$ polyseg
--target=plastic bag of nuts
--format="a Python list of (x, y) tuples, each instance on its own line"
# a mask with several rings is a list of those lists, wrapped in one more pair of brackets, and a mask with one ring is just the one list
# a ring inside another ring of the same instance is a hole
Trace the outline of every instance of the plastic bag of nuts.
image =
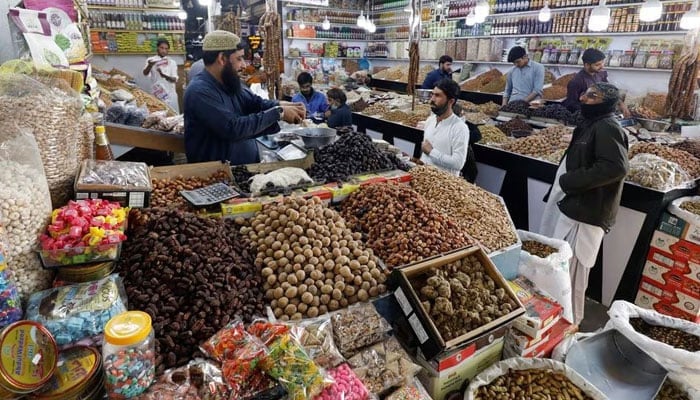
[(542, 394), (547, 398), (589, 400), (608, 400), (606, 396), (574, 370), (560, 362), (548, 359), (513, 357), (495, 364), (483, 371), (471, 381), (464, 398), (466, 400), (501, 400), (527, 398), (536, 399), (535, 395)]
[(220, 368), (210, 361), (199, 359), (194, 359), (185, 366), (168, 370), (142, 394), (138, 396), (135, 400), (228, 400), (230, 395), (228, 387), (223, 380)]
[(358, 349), (378, 342), (387, 337), (391, 327), (387, 321), (379, 315), (372, 303), (362, 303), (339, 311), (331, 315), (334, 340), (340, 351), (345, 357), (349, 357), (355, 354)]
[(668, 211), (672, 214), (682, 219), (688, 223), (696, 226), (700, 226), (700, 196), (691, 196), (689, 197), (684, 197), (674, 200), (668, 207)]
[(325, 315), (320, 317), (298, 321), (293, 321), (289, 323), (291, 328), (290, 333), (303, 347), (309, 356), (313, 359), (315, 363), (323, 368), (333, 368), (345, 361), (337, 348), (333, 340), (333, 334), (331, 321), (329, 315)]
[(348, 360), (354, 371), (371, 393), (378, 395), (382, 394), (392, 387), (397, 387), (411, 382), (414, 376), (420, 371), (421, 367), (412, 362), (410, 357), (401, 346), (397, 339), (392, 336), (383, 341), (362, 350)]
[(635, 156), (629, 163), (629, 172), (625, 180), (647, 187), (663, 191), (668, 191), (676, 188), (687, 187), (691, 187), (693, 183), (689, 175), (677, 164), (652, 154), (642, 153)]
[[(661, 314), (653, 310), (647, 310), (627, 302), (620, 300), (613, 302), (608, 312), (610, 318), (604, 329), (616, 329), (632, 342), (671, 372), (698, 377), (700, 373), (700, 351), (696, 350), (700, 344), (700, 325), (692, 322)], [(666, 331), (655, 340), (636, 330), (630, 322), (633, 318), (641, 318), (645, 323), (659, 327), (666, 327)], [(678, 343), (677, 337), (685, 336), (689, 351), (674, 347), (668, 343)]]
[(0, 223), (7, 235), (7, 245), (5, 254), (8, 266), (12, 272), (21, 298), (25, 301), (32, 293), (51, 287), (52, 272), (43, 268), (35, 251), (38, 246), (38, 239), (49, 221), (51, 213), (51, 200), (39, 149), (33, 136), (17, 126), (3, 125), (7, 129), (0, 129), (0, 184), (4, 188), (0, 193)]

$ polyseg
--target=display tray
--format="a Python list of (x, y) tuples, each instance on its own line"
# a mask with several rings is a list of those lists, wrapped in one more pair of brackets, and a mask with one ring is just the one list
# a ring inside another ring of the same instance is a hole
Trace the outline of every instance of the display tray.
[(541, 117), (532, 116), (530, 119), (532, 121), (537, 121), (546, 123), (550, 124), (561, 125), (567, 125), (564, 123), (556, 119)]
[(41, 249), (37, 250), (39, 257), (44, 268), (53, 268), (103, 262), (114, 261), (118, 260), (121, 250), (122, 242), (107, 244), (95, 246), (76, 247), (69, 249), (47, 250)]
[(509, 112), (499, 111), (498, 115), (499, 117), (516, 118), (527, 119), (527, 116), (522, 114), (515, 113)]
[(585, 339), (573, 345), (566, 356), (566, 364), (580, 374), (611, 399), (654, 399), (666, 378), (667, 370), (617, 330), (611, 329)]

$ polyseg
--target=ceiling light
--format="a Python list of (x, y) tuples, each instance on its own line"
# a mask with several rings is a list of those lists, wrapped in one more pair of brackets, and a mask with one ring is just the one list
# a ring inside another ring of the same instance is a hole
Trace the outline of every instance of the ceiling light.
[(180, 11), (178, 14), (179, 19), (184, 20), (186, 20), (188, 16), (187, 12), (185, 11)]
[(368, 25), (366, 28), (369, 33), (375, 33), (376, 31), (376, 26), (374, 22), (372, 20), (368, 20), (367, 25)]
[(646, 0), (643, 4), (639, 12), (639, 17), (640, 21), (647, 22), (652, 22), (660, 19), (662, 15), (663, 7), (659, 0)]
[(608, 27), (610, 19), (610, 10), (605, 4), (605, 0), (600, 0), (600, 4), (594, 8), (592, 10), (589, 18), (588, 27), (589, 30), (595, 32), (605, 31)]
[(474, 10), (477, 21), (478, 23), (479, 21), (483, 22), (489, 14), (489, 3), (485, 0), (479, 0), (476, 5)]
[(689, 30), (696, 29), (700, 26), (700, 13), (697, 9), (697, 5), (695, 2), (692, 9), (686, 12), (682, 17), (680, 21), (680, 28), (685, 30)]
[(475, 25), (476, 21), (476, 17), (473, 9), (472, 9), (465, 19), (465, 23), (467, 26), (471, 26)]
[(356, 25), (359, 27), (365, 29), (366, 19), (363, 13), (363, 10), (361, 10), (361, 14), (357, 17)]
[[(543, 8), (539, 11), (538, 17), (538, 21), (541, 22), (548, 22), (551, 18), (551, 10), (548, 5), (548, 2), (545, 2), (545, 4)], [(655, 0), (653, 1), (657, 1), (659, 0)]]
[(327, 17), (328, 16), (326, 16), (323, 21), (322, 25), (322, 29), (325, 30), (329, 30), (331, 26), (331, 24)]

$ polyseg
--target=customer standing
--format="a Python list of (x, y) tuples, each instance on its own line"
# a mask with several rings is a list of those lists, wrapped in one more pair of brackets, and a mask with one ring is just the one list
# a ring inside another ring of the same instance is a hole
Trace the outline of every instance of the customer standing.
[(348, 126), (352, 126), (352, 114), (350, 108), (346, 103), (347, 97), (341, 88), (333, 88), (327, 91), (328, 102), (331, 108), (325, 113), (327, 120), (327, 125), (332, 128)]
[(312, 117), (312, 116), (325, 113), (328, 109), (328, 104), (325, 94), (315, 91), (312, 85), (313, 79), (310, 73), (306, 72), (301, 72), (296, 79), (300, 89), (300, 93), (295, 94), (292, 98), (292, 102), (299, 103), (303, 103), (306, 109), (307, 117)]
[(436, 166), (454, 175), (459, 176), (466, 160), (469, 142), (469, 128), (453, 111), (453, 107), (460, 93), (459, 85), (451, 79), (441, 79), (432, 90), (430, 104), (432, 113), (425, 123), (424, 132), (424, 140), (421, 147), (423, 154), (420, 160), (426, 164)]
[[(580, 110), (580, 97), (588, 88), (596, 83), (603, 82), (608, 82), (608, 73), (604, 69), (605, 54), (599, 50), (592, 48), (585, 50), (582, 55), (583, 67), (567, 85), (567, 96), (563, 104), (571, 113)], [(629, 111), (625, 105), (621, 100), (618, 105), (625, 116), (629, 116)]]
[(217, 30), (207, 34), (203, 41), (203, 57), (205, 69), (194, 78), (187, 88), (184, 100), (185, 146), (188, 162), (227, 161), (235, 165), (259, 162), (259, 154), (255, 138), (267, 134), (279, 131), (278, 121), (283, 120), (290, 123), (299, 123), (303, 119), (304, 113), (303, 105), (262, 99), (244, 87), (238, 74), (245, 66), (244, 51), (240, 44), (240, 38), (235, 34), (225, 31)]
[(534, 61), (530, 60), (524, 48), (516, 46), (509, 51), (507, 60), (515, 66), (507, 75), (506, 86), (503, 98), (503, 105), (513, 101), (520, 100), (530, 102), (541, 96), (544, 84), (544, 66)]
[(178, 99), (175, 85), (178, 79), (177, 68), (177, 64), (173, 59), (168, 56), (170, 45), (167, 39), (161, 38), (157, 40), (157, 55), (149, 58), (142, 72), (146, 76), (150, 76), (152, 87), (152, 94), (157, 98), (169, 105), (176, 113), (179, 113)]
[(439, 63), (438, 68), (428, 73), (422, 84), (421, 89), (432, 89), (440, 80), (445, 79), (451, 79), (452, 75), (451, 67), (453, 62), (453, 58), (448, 55), (444, 55), (439, 58)]
[(582, 116), (586, 119), (574, 130), (570, 144), (559, 166), (544, 212), (540, 230), (543, 235), (568, 241), (573, 251), (570, 268), (573, 289), (572, 296), (574, 323), (578, 325), (584, 317), (585, 294), (590, 270), (594, 265), (604, 234), (610, 231), (618, 211), (624, 179), (629, 169), (627, 156), (628, 144), (626, 135), (612, 114), (619, 100), (619, 89), (608, 83), (595, 83), (580, 96)]

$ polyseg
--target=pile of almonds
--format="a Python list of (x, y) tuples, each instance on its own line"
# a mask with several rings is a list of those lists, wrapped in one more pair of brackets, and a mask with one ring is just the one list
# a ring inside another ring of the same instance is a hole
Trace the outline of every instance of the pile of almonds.
[(516, 243), (518, 239), (510, 220), (508, 212), (500, 198), (459, 177), (430, 166), (420, 166), (413, 168), (410, 172), (412, 176), (411, 186), (431, 204), (441, 211), (454, 218), (455, 222), (470, 235), (476, 239), (490, 251), (498, 250)]
[(376, 296), (386, 291), (385, 283), (386, 277), (371, 249), (367, 248), (361, 240), (361, 234), (352, 232), (338, 212), (327, 207), (317, 198), (285, 197), (282, 202), (266, 204), (248, 225), (241, 228), (241, 233), (247, 236), (257, 248), (255, 265), (261, 269), (262, 276), (265, 280), (264, 291), (276, 317), (282, 320), (294, 320), (321, 315)]
[(677, 164), (693, 179), (700, 177), (700, 160), (688, 152), (656, 143), (648, 142), (638, 142), (631, 147), (628, 157), (632, 159), (635, 155), (643, 153), (653, 154), (666, 160)]
[(359, 231), (366, 235), (366, 242), (389, 267), (396, 267), (465, 247), (474, 243), (467, 233), (450, 218), (441, 212), (412, 189), (404, 185), (389, 183), (381, 183), (362, 187), (357, 191), (352, 193), (342, 204), (342, 215), (354, 231)]

